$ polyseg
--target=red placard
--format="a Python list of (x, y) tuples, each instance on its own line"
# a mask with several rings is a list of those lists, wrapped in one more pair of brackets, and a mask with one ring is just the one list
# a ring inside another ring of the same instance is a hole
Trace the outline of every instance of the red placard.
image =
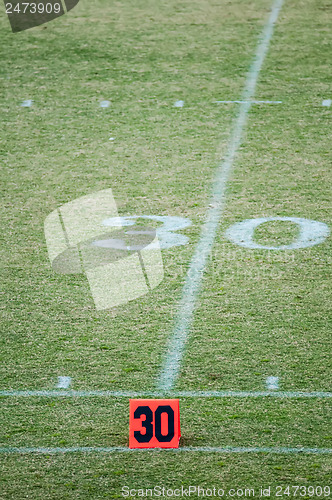
[(129, 437), (129, 448), (178, 448), (181, 434), (180, 427), (180, 422), (179, 399), (130, 399)]

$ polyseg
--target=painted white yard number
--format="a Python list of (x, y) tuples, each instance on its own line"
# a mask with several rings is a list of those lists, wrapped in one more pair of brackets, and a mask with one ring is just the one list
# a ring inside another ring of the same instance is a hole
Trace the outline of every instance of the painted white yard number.
[[(138, 215), (126, 216), (106, 219), (102, 222), (104, 226), (118, 227), (129, 226), (133, 226), (136, 224), (135, 219), (147, 219), (164, 223), (161, 227), (156, 228), (156, 232), (159, 242), (160, 249), (168, 249), (175, 246), (181, 246), (187, 244), (190, 239), (186, 236), (181, 234), (177, 234), (173, 231), (178, 231), (186, 228), (191, 225), (191, 221), (186, 218), (175, 216)], [(127, 231), (127, 234), (140, 234), (139, 228), (139, 230)]]
[[(283, 250), (304, 248), (313, 246), (323, 242), (329, 236), (330, 232), (329, 227), (324, 223), (303, 218), (289, 217), (263, 217), (265, 218), (248, 219), (233, 225), (225, 232), (225, 236), (231, 241), (236, 244), (243, 247), (254, 249)], [(256, 228), (261, 224), (274, 221), (284, 221), (291, 222), (299, 226), (299, 234), (293, 242), (287, 245), (274, 246), (266, 245), (262, 245), (254, 241), (254, 233)]]
[[(246, 248), (257, 249), (278, 250), (299, 249), (313, 246), (323, 242), (329, 236), (330, 232), (329, 227), (324, 223), (303, 218), (278, 216), (276, 217), (267, 217), (252, 219), (248, 219), (233, 225), (225, 232), (226, 238), (238, 245)], [(191, 225), (191, 221), (186, 218), (175, 216), (137, 215), (127, 216), (108, 218), (103, 221), (104, 226), (118, 227), (135, 226), (137, 219), (146, 219), (161, 222), (163, 225), (157, 228), (156, 231), (161, 249), (166, 249), (187, 244), (190, 239), (186, 236), (175, 232), (186, 228)], [(254, 237), (255, 229), (262, 224), (275, 221), (290, 222), (296, 224), (299, 228), (299, 233), (296, 239), (291, 244), (277, 246), (269, 245), (263, 245), (254, 241)], [(129, 234), (140, 234), (139, 227), (138, 229), (126, 232)], [(103, 242), (99, 241), (94, 243), (103, 247)]]

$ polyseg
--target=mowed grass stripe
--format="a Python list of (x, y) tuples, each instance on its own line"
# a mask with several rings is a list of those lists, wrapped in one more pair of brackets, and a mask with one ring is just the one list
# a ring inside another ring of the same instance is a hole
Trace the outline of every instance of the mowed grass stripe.
[(202, 276), (215, 239), (217, 228), (223, 212), (227, 184), (236, 154), (241, 143), (244, 129), (246, 125), (248, 113), (251, 107), (251, 100), (254, 96), (258, 79), (273, 33), (274, 27), (284, 0), (275, 0), (272, 6), (272, 10), (264, 29), (255, 54), (254, 60), (250, 68), (241, 100), (239, 111), (224, 159), (218, 167), (213, 189), (212, 197), (207, 214), (207, 219), (203, 226), (200, 238), (190, 264), (182, 294), (173, 335), (170, 340), (163, 366), (158, 383), (158, 389), (169, 390), (174, 386), (178, 377), (184, 349), (194, 312), (201, 284)]

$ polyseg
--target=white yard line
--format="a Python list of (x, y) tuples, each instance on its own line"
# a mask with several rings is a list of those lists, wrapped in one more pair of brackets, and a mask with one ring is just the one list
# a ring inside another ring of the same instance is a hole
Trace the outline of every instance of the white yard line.
[[(217, 100), (219, 101), (214, 101), (215, 103), (220, 104), (234, 104), (232, 103), (241, 104), (245, 104), (249, 102), (250, 101), (236, 100)], [(250, 103), (253, 104), (280, 104), (283, 102), (281, 101), (260, 100), (251, 100)]]
[(247, 120), (248, 113), (251, 107), (251, 100), (254, 96), (259, 75), (273, 34), (274, 26), (278, 18), (279, 12), (283, 4), (283, 0), (274, 0), (271, 13), (260, 38), (253, 62), (248, 73), (239, 108), (239, 112), (230, 139), (225, 157), (218, 167), (213, 189), (212, 197), (207, 214), (207, 219), (202, 228), (201, 235), (192, 258), (184, 285), (177, 315), (173, 334), (169, 342), (158, 384), (158, 388), (162, 390), (170, 390), (176, 383), (180, 370), (184, 349), (192, 321), (197, 299), (200, 289), (203, 273), (215, 239), (217, 228), (223, 212), (227, 184), (237, 151), (242, 141), (244, 131)]
[(221, 447), (202, 446), (198, 447), (184, 447), (165, 449), (156, 448), (152, 449), (132, 449), (125, 447), (92, 447), (76, 446), (74, 447), (4, 447), (0, 448), (0, 454), (53, 454), (76, 453), (102, 453), (106, 454), (123, 452), (126, 453), (138, 452), (143, 453), (150, 452), (154, 453), (167, 452), (199, 452), (224, 453), (228, 454), (233, 453), (259, 453), (282, 454), (332, 454), (332, 449), (328, 448), (291, 447), (235, 447), (231, 446)]
[(276, 390), (266, 391), (235, 391), (231, 390), (219, 391), (155, 391), (118, 391), (96, 390), (70, 390), (0, 390), (0, 397), (49, 397), (53, 398), (58, 397), (111, 397), (118, 398), (122, 397), (127, 398), (163, 398), (168, 395), (170, 398), (181, 397), (204, 398), (260, 398), (267, 397), (287, 399), (320, 398), (324, 399), (328, 398), (332, 398), (332, 392), (315, 391), (311, 392), (299, 391), (280, 391)]

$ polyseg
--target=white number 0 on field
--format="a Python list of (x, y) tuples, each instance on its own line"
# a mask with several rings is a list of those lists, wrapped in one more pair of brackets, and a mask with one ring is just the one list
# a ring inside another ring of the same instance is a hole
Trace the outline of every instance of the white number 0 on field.
[[(226, 231), (225, 235), (227, 239), (240, 246), (253, 249), (283, 250), (304, 248), (313, 246), (323, 242), (329, 236), (330, 232), (329, 227), (324, 223), (303, 218), (289, 217), (263, 217), (265, 218), (248, 219), (233, 225)], [(254, 233), (256, 228), (261, 224), (274, 221), (285, 221), (295, 223), (299, 228), (299, 233), (296, 239), (291, 243), (287, 245), (274, 246), (262, 245), (254, 241)]]

